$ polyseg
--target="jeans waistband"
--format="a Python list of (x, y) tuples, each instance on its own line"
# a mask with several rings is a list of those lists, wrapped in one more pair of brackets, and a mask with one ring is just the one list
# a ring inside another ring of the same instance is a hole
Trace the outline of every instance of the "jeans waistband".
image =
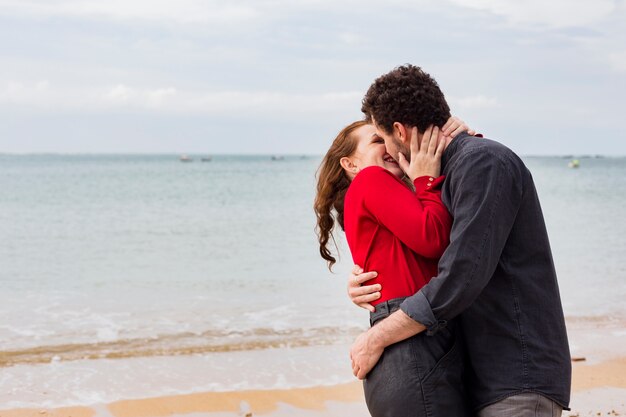
[(396, 298), (385, 301), (376, 305), (374, 312), (370, 312), (370, 325), (373, 326), (377, 322), (387, 317), (397, 310), (398, 310), (401, 304), (407, 297), (399, 297), (401, 298)]

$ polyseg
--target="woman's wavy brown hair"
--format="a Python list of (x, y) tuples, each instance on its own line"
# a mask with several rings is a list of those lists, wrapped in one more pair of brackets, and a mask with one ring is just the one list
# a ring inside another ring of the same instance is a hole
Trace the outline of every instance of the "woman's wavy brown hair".
[(341, 130), (333, 142), (323, 159), (317, 173), (317, 192), (314, 204), (314, 209), (317, 219), (316, 232), (318, 236), (321, 257), (327, 261), (329, 270), (337, 262), (329, 247), (331, 239), (336, 250), (337, 246), (333, 233), (335, 222), (344, 230), (344, 199), (351, 180), (341, 166), (340, 161), (342, 157), (348, 157), (354, 153), (358, 144), (357, 138), (353, 135), (354, 131), (369, 123), (365, 121), (358, 121), (352, 123)]

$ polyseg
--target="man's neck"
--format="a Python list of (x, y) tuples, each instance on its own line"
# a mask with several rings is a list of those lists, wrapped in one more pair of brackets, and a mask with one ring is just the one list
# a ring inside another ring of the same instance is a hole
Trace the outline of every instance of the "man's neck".
[(455, 149), (458, 148), (459, 141), (469, 135), (465, 132), (461, 132), (454, 138), (446, 138), (446, 145), (442, 157), (442, 171), (447, 162), (452, 156), (455, 152)]

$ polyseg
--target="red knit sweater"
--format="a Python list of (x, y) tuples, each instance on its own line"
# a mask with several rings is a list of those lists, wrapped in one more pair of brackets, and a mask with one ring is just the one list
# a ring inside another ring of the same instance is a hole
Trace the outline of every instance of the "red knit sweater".
[(445, 178), (419, 177), (414, 182), (416, 192), (411, 191), (400, 179), (382, 167), (372, 166), (364, 169), (354, 178), (346, 194), (344, 205), (344, 223), (347, 240), (355, 264), (359, 265), (366, 271), (377, 271), (378, 275), (374, 280), (368, 281), (367, 285), (378, 283), (382, 285), (381, 298), (371, 303), (375, 305), (390, 299), (413, 295), (433, 277), (437, 275), (437, 263), (448, 244), (452, 219), (441, 200), (439, 186)]

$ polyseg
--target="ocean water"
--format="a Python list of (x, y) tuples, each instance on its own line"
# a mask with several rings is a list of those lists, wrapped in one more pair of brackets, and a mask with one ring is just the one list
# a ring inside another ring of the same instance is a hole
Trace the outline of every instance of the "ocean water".
[[(223, 390), (331, 384), (351, 380), (347, 348), (351, 340), (367, 326), (367, 312), (353, 307), (347, 299), (345, 288), (351, 258), (341, 237), (342, 261), (331, 275), (317, 252), (312, 206), (316, 171), (321, 157), (287, 157), (278, 161), (265, 156), (214, 156), (211, 162), (180, 163), (175, 155), (0, 155), (0, 405), (8, 407), (51, 406), (105, 402), (119, 399), (209, 390)], [(626, 277), (626, 158), (582, 158), (580, 169), (569, 169), (565, 158), (524, 158), (534, 176), (542, 202), (553, 249), (566, 316), (573, 317), (625, 317)]]

